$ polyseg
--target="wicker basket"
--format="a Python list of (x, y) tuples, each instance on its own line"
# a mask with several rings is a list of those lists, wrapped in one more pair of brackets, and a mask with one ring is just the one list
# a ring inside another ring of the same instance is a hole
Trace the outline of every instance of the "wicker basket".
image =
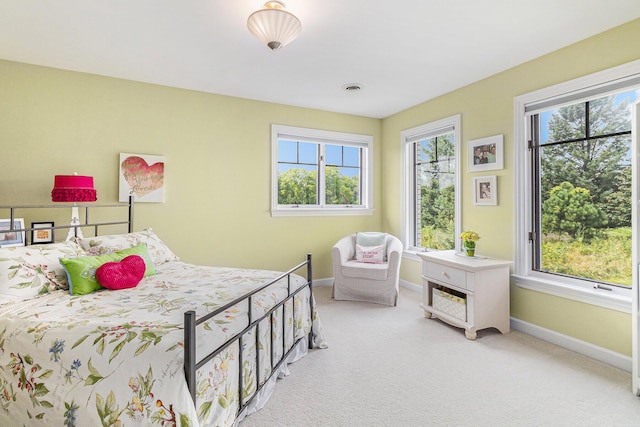
[(445, 288), (440, 289), (436, 288), (433, 288), (432, 302), (433, 308), (466, 322), (467, 318), (466, 309), (466, 299), (462, 297), (454, 295), (449, 289)]

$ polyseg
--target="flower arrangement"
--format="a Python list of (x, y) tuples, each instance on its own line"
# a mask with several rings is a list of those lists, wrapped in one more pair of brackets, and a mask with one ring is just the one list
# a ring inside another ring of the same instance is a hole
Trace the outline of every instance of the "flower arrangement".
[(467, 230), (468, 231), (463, 231), (460, 235), (460, 237), (463, 241), (468, 242), (475, 242), (480, 239), (480, 235), (476, 232), (475, 231)]
[(463, 241), (463, 247), (467, 255), (468, 256), (473, 257), (475, 254), (476, 241), (480, 239), (480, 235), (474, 231), (469, 230), (463, 231), (460, 235), (460, 237)]

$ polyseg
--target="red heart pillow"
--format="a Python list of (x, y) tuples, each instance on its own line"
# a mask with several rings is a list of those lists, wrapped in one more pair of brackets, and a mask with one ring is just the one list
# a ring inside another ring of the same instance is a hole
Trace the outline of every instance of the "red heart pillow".
[(99, 267), (96, 271), (95, 275), (99, 284), (108, 289), (117, 290), (135, 287), (142, 279), (146, 270), (146, 266), (143, 258), (137, 255), (130, 255), (118, 262), (108, 262)]

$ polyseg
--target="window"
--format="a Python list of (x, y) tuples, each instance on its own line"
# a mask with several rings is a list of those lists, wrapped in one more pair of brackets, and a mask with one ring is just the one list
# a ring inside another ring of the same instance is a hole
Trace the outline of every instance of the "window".
[(442, 250), (455, 249), (459, 239), (455, 238), (459, 232), (459, 179), (460, 115), (445, 119), (401, 132), (401, 139), (403, 155), (404, 197), (403, 205), (404, 209), (403, 242), (406, 248), (411, 251), (421, 251), (427, 249)]
[(272, 125), (272, 215), (334, 215), (371, 214), (371, 205), (372, 175), (370, 170), (372, 150), (372, 140), (371, 136), (276, 125)]
[(631, 104), (637, 100), (640, 89), (640, 64), (632, 64), (516, 98), (516, 134), (520, 128), (520, 137), (516, 136), (516, 179), (517, 183), (516, 242), (516, 281), (519, 285), (594, 304), (625, 311), (630, 308), (632, 273), (632, 217), (632, 179)]

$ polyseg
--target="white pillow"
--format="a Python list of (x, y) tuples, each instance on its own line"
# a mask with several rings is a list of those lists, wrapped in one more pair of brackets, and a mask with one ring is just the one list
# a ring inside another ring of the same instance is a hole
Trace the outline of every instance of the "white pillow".
[(366, 263), (384, 263), (384, 253), (385, 249), (384, 245), (372, 246), (362, 246), (356, 243), (356, 261)]
[(101, 255), (130, 248), (145, 242), (152, 262), (156, 265), (171, 261), (180, 260), (149, 227), (143, 231), (124, 234), (90, 237), (78, 239), (78, 242), (88, 255), (92, 256)]
[(356, 244), (367, 247), (370, 247), (382, 245), (384, 246), (383, 261), (386, 262), (387, 260), (386, 248), (387, 240), (387, 234), (380, 232), (356, 232)]
[(70, 241), (62, 243), (45, 244), (17, 247), (0, 248), (0, 300), (23, 301), (60, 289), (68, 289), (68, 279), (64, 268), (59, 261), (60, 258), (68, 258), (86, 255), (82, 248), (75, 242)]

